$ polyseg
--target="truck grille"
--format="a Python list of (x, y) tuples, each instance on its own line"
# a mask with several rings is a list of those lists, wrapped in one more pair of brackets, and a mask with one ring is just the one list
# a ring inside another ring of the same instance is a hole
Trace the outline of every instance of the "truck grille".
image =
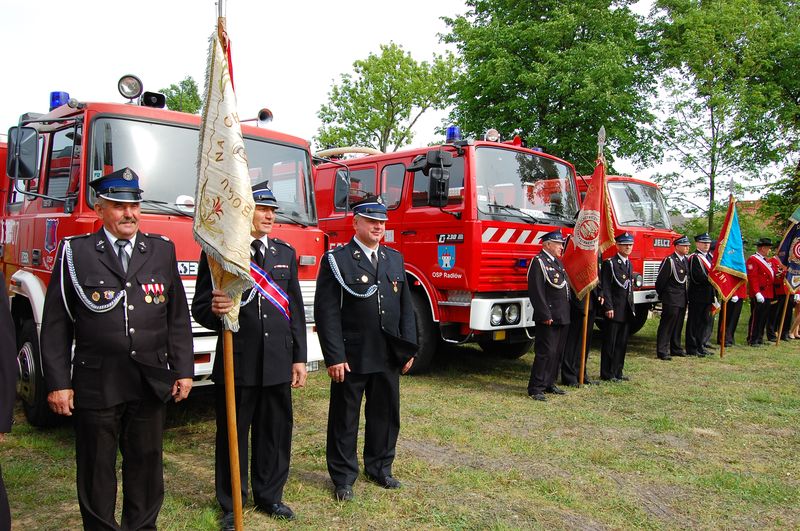
[[(183, 279), (183, 282), (188, 304), (190, 311), (195, 292), (196, 284), (196, 280), (191, 280)], [(190, 312), (191, 326), (193, 335), (205, 335), (207, 334), (216, 335), (216, 332), (203, 327), (196, 322)]]
[(651, 287), (655, 285), (657, 276), (659, 270), (660, 262), (656, 261), (645, 261), (643, 264), (643, 287)]

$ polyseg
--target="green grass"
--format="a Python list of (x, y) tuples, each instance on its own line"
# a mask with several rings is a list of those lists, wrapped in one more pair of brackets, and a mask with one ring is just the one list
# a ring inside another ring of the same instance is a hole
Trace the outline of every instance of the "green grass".
[[(294, 393), (295, 421), (292, 468), (283, 500), (299, 514), (295, 524), (278, 523), (246, 506), (245, 528), (416, 529), (730, 529), (753, 528), (784, 529), (800, 527), (800, 386), (800, 341), (758, 349), (731, 347), (724, 358), (676, 358), (667, 363), (655, 359), (656, 318), (632, 338), (625, 368), (632, 382), (584, 387), (539, 404), (527, 399), (525, 389), (533, 354), (514, 361), (488, 358), (471, 346), (446, 350), (428, 375), (402, 378), (402, 425), (394, 472), (405, 488), (389, 492), (360, 479), (355, 486), (356, 500), (346, 505), (332, 501), (324, 456), (329, 381), (324, 371), (311, 374), (307, 388)], [(74, 529), (80, 527), (74, 484), (74, 453), (70, 427), (41, 432), (28, 426), (18, 412), (18, 424), (0, 449), (16, 529)], [(187, 404), (170, 408), (165, 440), (166, 499), (159, 521), (160, 528), (170, 530), (216, 529), (218, 514), (213, 490), (214, 417), (211, 393), (198, 389)], [(597, 378), (600, 336), (595, 334), (589, 364), (590, 375)], [(747, 315), (743, 315), (737, 341), (741, 343)]]

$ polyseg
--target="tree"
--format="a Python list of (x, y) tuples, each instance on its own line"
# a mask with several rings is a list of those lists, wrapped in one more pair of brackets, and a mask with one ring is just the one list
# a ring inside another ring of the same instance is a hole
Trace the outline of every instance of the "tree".
[[(658, 36), (658, 58), (665, 72), (662, 82), (663, 95), (658, 108), (661, 119), (654, 129), (658, 138), (683, 170), (656, 177), (672, 197), (696, 197), (709, 206), (704, 212), (709, 233), (713, 232), (714, 224), (713, 212), (717, 209), (717, 183), (720, 178), (736, 178), (737, 190), (742, 191), (750, 181), (761, 180), (778, 171), (777, 165), (786, 157), (788, 145), (783, 136), (786, 128), (769, 116), (779, 104), (775, 98), (779, 91), (774, 87), (761, 87), (757, 80), (774, 71), (776, 55), (783, 55), (790, 44), (785, 38), (775, 42), (772, 35), (786, 33), (786, 27), (776, 10), (781, 1), (740, 0), (657, 0), (652, 23)], [(689, 212), (705, 209), (689, 207)]]
[(456, 44), (465, 66), (456, 86), (455, 109), (451, 116), (465, 133), (479, 137), (491, 126), (507, 135), (520, 134), (529, 145), (535, 145), (573, 162), (581, 173), (591, 173), (597, 150), (597, 131), (604, 125), (608, 134), (610, 155), (606, 159), (613, 164), (613, 154), (645, 162), (657, 156), (657, 146), (652, 142), (649, 131), (639, 126), (653, 120), (646, 100), (656, 87), (650, 64), (650, 45), (642, 19), (630, 11), (628, 0), (466, 0), (470, 10), (467, 14), (445, 20), (451, 29), (444, 41)]
[(318, 146), (342, 146), (355, 145), (372, 147), (385, 152), (391, 147), (393, 151), (411, 142), (413, 138), (412, 128), (422, 114), (431, 109), (440, 110), (448, 106), (457, 63), (452, 54), (441, 56), (434, 55), (430, 63), (423, 61), (419, 63), (397, 44), (381, 45), (379, 56), (371, 53), (366, 59), (354, 61), (352, 74), (342, 74), (340, 82), (332, 87), (328, 95), (328, 103), (322, 105), (317, 114), (323, 124), (319, 129), (315, 141)]
[(167, 88), (162, 88), (161, 91), (166, 96), (167, 108), (171, 110), (180, 111), (192, 114), (198, 114), (201, 108), (202, 102), (198, 90), (197, 84), (191, 76), (187, 76), (177, 84), (172, 84)]

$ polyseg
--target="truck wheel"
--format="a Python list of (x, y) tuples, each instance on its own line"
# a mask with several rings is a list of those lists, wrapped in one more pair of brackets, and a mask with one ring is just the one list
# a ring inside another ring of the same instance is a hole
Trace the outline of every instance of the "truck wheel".
[(56, 414), (51, 411), (47, 402), (47, 392), (42, 372), (38, 338), (35, 323), (30, 319), (23, 322), (18, 335), (18, 354), (17, 358), (19, 374), (17, 386), (17, 392), (22, 401), (23, 408), (27, 421), (32, 425), (38, 427), (47, 427), (56, 424), (58, 419)]
[(432, 316), (426, 299), (423, 294), (417, 293), (413, 293), (411, 298), (414, 311), (417, 330), (417, 340), (419, 347), (415, 361), (411, 368), (407, 374), (420, 374), (428, 371), (430, 367), (438, 345), (438, 340)]
[(636, 313), (633, 321), (631, 322), (630, 327), (629, 334), (632, 335), (639, 331), (643, 327), (647, 321), (649, 315), (649, 311), (651, 308), (651, 304), (646, 303), (637, 305), (635, 309)]
[(529, 352), (533, 345), (534, 341), (530, 340), (512, 343), (500, 341), (494, 341), (488, 340), (486, 341), (479, 341), (478, 343), (484, 353), (500, 358), (509, 359), (517, 359), (523, 356)]

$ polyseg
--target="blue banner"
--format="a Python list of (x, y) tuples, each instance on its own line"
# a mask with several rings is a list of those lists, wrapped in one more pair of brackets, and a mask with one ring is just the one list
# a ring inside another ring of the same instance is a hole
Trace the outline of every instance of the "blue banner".
[(784, 280), (787, 287), (792, 293), (796, 293), (800, 291), (800, 223), (794, 223), (787, 231), (779, 246), (777, 256), (786, 268)]

